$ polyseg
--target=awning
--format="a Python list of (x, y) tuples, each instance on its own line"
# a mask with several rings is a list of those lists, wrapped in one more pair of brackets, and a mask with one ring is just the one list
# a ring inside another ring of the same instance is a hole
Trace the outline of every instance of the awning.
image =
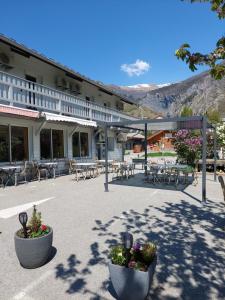
[(31, 118), (35, 118), (35, 119), (39, 118), (40, 114), (38, 111), (35, 111), (21, 108), (5, 105), (0, 104), (0, 113), (13, 115), (18, 116), (26, 117)]
[(84, 126), (97, 127), (97, 123), (94, 121), (82, 119), (61, 115), (45, 112), (44, 113), (43, 111), (42, 116), (45, 117), (47, 121), (51, 121), (62, 122), (75, 123)]

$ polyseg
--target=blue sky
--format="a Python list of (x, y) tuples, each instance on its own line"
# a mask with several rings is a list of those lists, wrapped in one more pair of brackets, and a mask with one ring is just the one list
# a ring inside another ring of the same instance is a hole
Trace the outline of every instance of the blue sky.
[(173, 0), (66, 0), (30, 1), (25, 0), (15, 1), (5, 1), (1, 3), (0, 32), (58, 61), (91, 78), (106, 83), (112, 83), (122, 85), (130, 85), (140, 83), (163, 83), (179, 81), (194, 75), (185, 64), (177, 60), (173, 53), (183, 42), (189, 42), (194, 50), (205, 52), (212, 50), (217, 39), (224, 34), (225, 23), (217, 18), (216, 14), (210, 11), (209, 4), (191, 4), (187, 1)]

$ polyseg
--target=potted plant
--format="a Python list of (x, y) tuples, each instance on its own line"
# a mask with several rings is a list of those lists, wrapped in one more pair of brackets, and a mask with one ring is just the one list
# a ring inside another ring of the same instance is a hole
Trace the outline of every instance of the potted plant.
[(27, 213), (23, 212), (19, 214), (19, 220), (22, 226), (22, 228), (15, 233), (14, 237), (16, 254), (18, 258), (21, 265), (25, 268), (36, 268), (41, 266), (46, 263), (51, 253), (52, 249), (53, 232), (52, 228), (46, 225), (42, 224), (41, 213), (37, 211), (36, 207), (34, 204), (32, 216), (28, 222), (28, 226), (26, 225), (28, 220)]
[(152, 282), (155, 269), (157, 261), (156, 248), (156, 244), (149, 242), (144, 244), (136, 243), (133, 244), (133, 238), (131, 234), (126, 234), (124, 240), (124, 244), (115, 246), (111, 248), (110, 256), (111, 262), (109, 262), (109, 268), (110, 276), (115, 292), (117, 293), (118, 299), (125, 300), (144, 300), (147, 296)]

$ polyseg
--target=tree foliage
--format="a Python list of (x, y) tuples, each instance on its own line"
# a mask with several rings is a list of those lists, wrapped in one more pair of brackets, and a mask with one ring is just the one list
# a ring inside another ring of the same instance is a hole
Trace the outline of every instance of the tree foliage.
[[(184, 43), (176, 52), (175, 54), (179, 60), (180, 59), (186, 62), (189, 66), (190, 70), (195, 71), (198, 65), (206, 65), (210, 67), (210, 72), (212, 77), (216, 79), (222, 79), (225, 75), (225, 65), (222, 63), (225, 58), (225, 36), (223, 36), (217, 41), (215, 49), (212, 52), (207, 54), (203, 54), (198, 52), (190, 52), (190, 46), (188, 43)], [(190, 3), (197, 2), (210, 2), (211, 10), (217, 13), (219, 19), (225, 19), (225, 0), (186, 0), (192, 2)]]
[(209, 123), (215, 124), (219, 124), (222, 120), (221, 121), (221, 116), (218, 110), (214, 109), (210, 108), (212, 109), (207, 110), (206, 115), (208, 119), (211, 122)]
[(181, 112), (181, 117), (188, 117), (193, 116), (193, 111), (191, 107), (185, 106), (184, 106)]

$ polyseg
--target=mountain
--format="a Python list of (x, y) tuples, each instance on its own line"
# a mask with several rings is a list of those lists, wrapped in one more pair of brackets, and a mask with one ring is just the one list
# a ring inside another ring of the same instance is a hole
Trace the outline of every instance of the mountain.
[(114, 91), (123, 96), (125, 96), (130, 100), (135, 103), (141, 99), (141, 98), (145, 97), (148, 92), (159, 88), (166, 85), (170, 85), (168, 84), (163, 84), (161, 85), (153, 84), (149, 83), (151, 84), (139, 84), (128, 86), (124, 86), (108, 85), (109, 88)]
[(179, 115), (184, 106), (190, 106), (195, 114), (201, 114), (210, 109), (215, 109), (219, 111), (222, 117), (225, 117), (225, 78), (221, 80), (215, 80), (210, 76), (209, 72), (204, 72), (183, 81), (172, 84), (167, 84), (158, 86), (154, 84), (143, 84), (125, 87), (119, 87), (113, 86), (114, 91), (128, 97), (132, 101), (137, 104), (148, 108), (157, 114), (168, 115), (172, 116)]

